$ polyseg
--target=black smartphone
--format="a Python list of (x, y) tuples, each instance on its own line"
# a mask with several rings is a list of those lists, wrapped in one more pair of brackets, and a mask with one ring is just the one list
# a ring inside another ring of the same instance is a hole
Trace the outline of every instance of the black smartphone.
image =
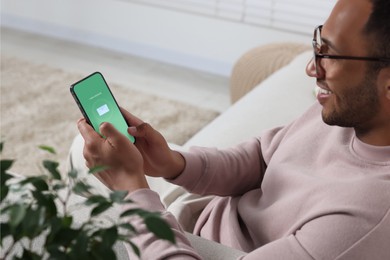
[(101, 135), (99, 128), (102, 122), (107, 122), (113, 124), (115, 128), (129, 139), (133, 144), (136, 139), (127, 132), (128, 124), (123, 116), (115, 99), (103, 76), (100, 72), (96, 72), (71, 85), (70, 90), (83, 115), (88, 123)]

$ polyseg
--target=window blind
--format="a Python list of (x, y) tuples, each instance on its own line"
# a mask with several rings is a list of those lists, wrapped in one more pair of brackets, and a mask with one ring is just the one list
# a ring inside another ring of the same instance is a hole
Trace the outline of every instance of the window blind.
[(319, 24), (323, 23), (328, 16), (336, 1), (337, 0), (125, 0), (130, 2), (164, 8), (201, 15), (209, 16), (218, 19), (223, 19), (251, 25), (258, 26), (307, 34), (311, 34), (314, 27)]

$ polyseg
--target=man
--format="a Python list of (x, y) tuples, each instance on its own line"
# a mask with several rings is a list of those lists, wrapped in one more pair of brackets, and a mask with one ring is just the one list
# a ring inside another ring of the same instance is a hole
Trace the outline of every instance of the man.
[(101, 138), (83, 119), (79, 120), (78, 127), (85, 141), (84, 155), (88, 168), (97, 165), (109, 165), (109, 170), (98, 174), (98, 178), (113, 190), (129, 190), (129, 197), (146, 209), (161, 211), (174, 230), (178, 241), (176, 246), (157, 240), (141, 226), (136, 241), (146, 259), (174, 258), (179, 259), (199, 259), (199, 255), (191, 248), (176, 220), (162, 206), (158, 194), (149, 189), (145, 174), (162, 177), (191, 191), (203, 195), (217, 195), (204, 209), (198, 219), (194, 232), (201, 236), (247, 252), (243, 259), (390, 259), (390, 40), (390, 2), (386, 0), (339, 0), (325, 24), (315, 30), (313, 44), (315, 54), (307, 67), (307, 75), (317, 78), (317, 84), (321, 89), (318, 95), (318, 102), (301, 117), (286, 127), (269, 130), (262, 135), (230, 149), (222, 150), (202, 148), (194, 148), (187, 152), (172, 151), (159, 133), (126, 111), (122, 111), (131, 126), (128, 131), (138, 139), (135, 146), (129, 142), (108, 123), (101, 124), (101, 130), (106, 139)]

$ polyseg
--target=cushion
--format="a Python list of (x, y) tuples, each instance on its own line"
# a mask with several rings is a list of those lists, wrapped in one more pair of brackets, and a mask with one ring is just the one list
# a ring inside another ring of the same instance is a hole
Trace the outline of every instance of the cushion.
[(185, 147), (194, 146), (213, 146), (222, 148), (236, 144), (249, 138), (254, 136), (258, 136), (264, 130), (278, 126), (285, 125), (300, 115), (311, 105), (315, 102), (315, 97), (312, 92), (315, 86), (315, 79), (308, 77), (305, 72), (306, 66), (312, 56), (312, 51), (306, 51), (299, 55), (289, 64), (273, 74), (261, 83), (194, 136), (184, 144)]

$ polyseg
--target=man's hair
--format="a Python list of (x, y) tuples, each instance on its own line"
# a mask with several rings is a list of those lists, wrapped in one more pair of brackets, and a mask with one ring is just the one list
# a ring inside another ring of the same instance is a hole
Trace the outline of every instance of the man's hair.
[[(371, 40), (370, 45), (373, 48), (368, 52), (375, 57), (379, 57), (390, 58), (390, 0), (370, 0), (372, 4), (372, 12), (365, 26), (364, 32), (368, 35), (370, 40)], [(377, 70), (390, 66), (390, 62), (377, 62), (369, 64), (373, 66), (372, 69)]]

